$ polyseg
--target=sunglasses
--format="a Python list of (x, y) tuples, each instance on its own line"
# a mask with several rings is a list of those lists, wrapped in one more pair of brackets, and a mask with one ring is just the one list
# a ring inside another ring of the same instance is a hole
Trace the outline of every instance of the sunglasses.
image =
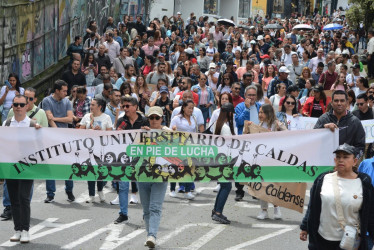
[(13, 106), (16, 107), (21, 107), (22, 108), (26, 106), (26, 103), (13, 103)]
[(128, 105), (122, 105), (123, 108), (127, 108), (127, 110), (130, 106), (134, 106), (135, 105), (130, 105), (126, 104)]
[(362, 106), (366, 104), (364, 103), (357, 103), (358, 106)]
[(152, 120), (159, 120), (162, 118), (158, 116), (150, 116), (149, 119)]
[(289, 105), (295, 105), (295, 102), (291, 102), (287, 101), (285, 102)]
[(373, 91), (369, 91), (368, 94), (374, 94), (374, 92)]
[(29, 97), (27, 98), (29, 101), (33, 101), (35, 99), (33, 97)]
[(224, 78), (224, 80), (230, 80), (230, 78)]
[(206, 81), (208, 79), (204, 78), (198, 78), (201, 80)]
[(240, 88), (232, 88), (235, 90), (240, 90)]

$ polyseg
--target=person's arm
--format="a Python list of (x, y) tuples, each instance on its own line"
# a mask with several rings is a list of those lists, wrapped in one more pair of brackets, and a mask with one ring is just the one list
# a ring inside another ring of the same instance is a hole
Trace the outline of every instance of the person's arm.
[(239, 126), (244, 126), (244, 121), (249, 119), (249, 111), (246, 107), (245, 105), (237, 105), (235, 109), (235, 121), (238, 127)]
[(51, 111), (50, 110), (46, 110), (45, 112), (48, 119), (48, 122), (51, 127), (57, 127), (57, 126), (53, 120), (53, 115)]
[(155, 98), (150, 102), (150, 107), (156, 106), (155, 105), (160, 95), (159, 91), (158, 91)]
[(4, 86), (1, 90), (2, 95), (0, 99), (0, 105), (3, 105), (7, 95), (9, 91), (9, 88), (6, 86)]
[(67, 112), (67, 116), (65, 117), (54, 117), (51, 119), (55, 122), (66, 123), (72, 123), (73, 119), (73, 114), (72, 110), (68, 110)]
[(199, 132), (202, 133), (204, 132), (204, 124), (200, 124), (199, 127)]

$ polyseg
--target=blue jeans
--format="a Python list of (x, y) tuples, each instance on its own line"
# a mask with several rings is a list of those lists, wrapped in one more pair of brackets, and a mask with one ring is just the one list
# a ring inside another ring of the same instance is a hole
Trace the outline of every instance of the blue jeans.
[(214, 208), (215, 211), (222, 214), (223, 210), (224, 207), (230, 192), (232, 188), (232, 183), (230, 182), (220, 182), (220, 189), (217, 195), (215, 203)]
[[(11, 205), (8, 189), (6, 183), (6, 181), (4, 181), (3, 188), (3, 205), (4, 207), (11, 206)], [(32, 185), (30, 196), (30, 202), (32, 199), (33, 191), (33, 187)]]
[(204, 128), (206, 127), (206, 123), (209, 116), (209, 111), (210, 107), (208, 108), (204, 107), (206, 106), (199, 106), (201, 105), (198, 106), (202, 113), (204, 120)]
[(191, 183), (180, 183), (180, 186), (184, 186), (185, 188), (185, 193), (186, 193), (190, 192), (193, 186), (193, 183), (189, 182)]
[(7, 117), (10, 110), (10, 108), (3, 108), (3, 110), (1, 114), (2, 116), (1, 121), (2, 119), (2, 123), (7, 120)]
[(129, 186), (129, 182), (124, 182), (120, 181), (119, 183), (118, 181), (119, 189), (119, 194), (118, 192), (119, 197), (120, 209), (120, 214), (125, 215), (129, 214), (128, 213), (128, 200)]
[[(52, 199), (55, 195), (56, 189), (55, 180), (46, 180), (46, 184), (47, 194), (48, 197), (52, 197)], [(66, 180), (65, 183), (65, 191), (68, 192), (72, 192), (73, 188), (73, 181), (71, 180)]]
[(160, 223), (162, 211), (162, 206), (167, 188), (168, 183), (166, 182), (159, 183), (145, 182), (138, 182), (138, 184), (140, 199), (143, 209), (143, 216), (145, 223), (148, 236), (153, 236), (156, 238)]
[(357, 44), (361, 43), (362, 49), (367, 49), (367, 47), (366, 38), (364, 37), (360, 37), (359, 39), (359, 43)]
[(99, 192), (103, 190), (104, 184), (104, 182), (103, 181), (88, 181), (88, 184), (89, 196), (95, 196), (95, 182), (97, 183), (97, 188)]

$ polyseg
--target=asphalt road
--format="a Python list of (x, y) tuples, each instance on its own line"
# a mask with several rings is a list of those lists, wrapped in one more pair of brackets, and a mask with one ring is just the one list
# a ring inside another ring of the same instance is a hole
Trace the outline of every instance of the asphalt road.
[[(229, 225), (223, 225), (212, 221), (210, 216), (214, 203), (216, 194), (212, 191), (216, 183), (196, 183), (196, 200), (186, 201), (180, 193), (178, 198), (172, 198), (167, 194), (163, 208), (163, 215), (158, 236), (158, 244), (157, 249), (248, 249), (306, 249), (308, 244), (299, 240), (299, 225), (303, 215), (292, 210), (282, 209), (283, 220), (272, 220), (274, 208), (270, 207), (269, 212), (270, 219), (260, 222), (256, 217), (260, 209), (258, 202), (247, 195), (242, 202), (234, 202), (235, 193), (234, 188), (227, 201), (224, 214), (233, 222)], [(66, 200), (63, 182), (57, 182), (57, 191), (54, 203), (46, 204), (43, 201), (45, 197), (45, 184), (41, 181), (36, 181), (32, 203), (31, 234), (31, 243), (27, 244), (12, 243), (8, 240), (14, 234), (12, 221), (0, 221), (0, 249), (7, 249), (130, 249), (147, 249), (143, 246), (146, 236), (144, 225), (142, 218), (142, 209), (140, 204), (129, 205), (129, 223), (116, 225), (112, 222), (118, 217), (119, 207), (115, 205), (110, 205), (109, 201), (115, 198), (116, 194), (109, 188), (104, 188), (107, 203), (98, 203), (88, 204), (84, 202), (88, 196), (87, 182), (75, 182), (74, 186), (75, 202), (71, 203)]]

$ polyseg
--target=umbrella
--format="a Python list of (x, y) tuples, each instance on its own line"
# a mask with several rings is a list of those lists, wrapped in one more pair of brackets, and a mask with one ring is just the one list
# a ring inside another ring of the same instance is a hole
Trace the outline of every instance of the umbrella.
[(343, 27), (342, 25), (334, 23), (330, 23), (332, 24), (329, 24), (323, 27), (323, 30), (333, 30), (342, 29)]
[(245, 30), (250, 30), (250, 26), (246, 25), (240, 25), (237, 27), (242, 28)]
[(219, 22), (217, 23), (224, 25), (231, 26), (235, 26), (235, 24), (232, 20), (228, 19), (220, 19), (216, 21)]
[(309, 25), (305, 24), (297, 24), (299, 25), (295, 25), (293, 28), (293, 29), (300, 30), (310, 30), (314, 29)]
[(266, 29), (284, 29), (284, 27), (278, 24), (268, 24), (262, 28)]

